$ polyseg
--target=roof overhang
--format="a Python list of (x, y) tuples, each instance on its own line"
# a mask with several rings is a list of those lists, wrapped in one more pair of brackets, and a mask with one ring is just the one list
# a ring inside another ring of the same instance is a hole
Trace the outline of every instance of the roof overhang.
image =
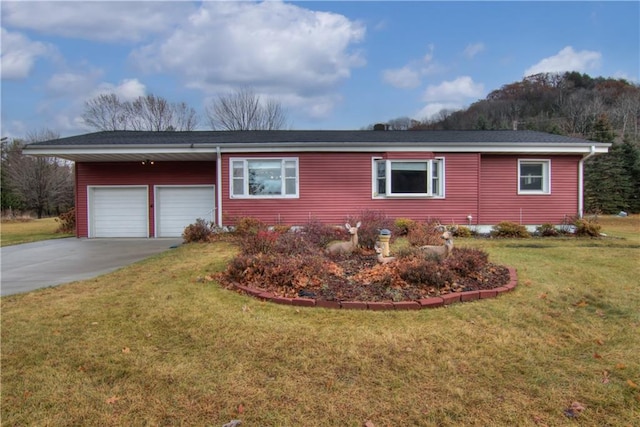
[(128, 162), (149, 160), (158, 161), (215, 161), (218, 153), (236, 153), (240, 154), (259, 153), (283, 153), (298, 152), (305, 153), (312, 152), (319, 153), (342, 152), (401, 152), (405, 151), (418, 152), (502, 154), (583, 155), (607, 153), (611, 144), (601, 143), (525, 143), (521, 142), (469, 143), (391, 143), (369, 142), (348, 143), (324, 142), (303, 143), (243, 143), (221, 144), (178, 144), (174, 145), (156, 144), (133, 145), (129, 144), (113, 145), (71, 145), (67, 146), (55, 145), (32, 145), (24, 148), (24, 154), (36, 156), (56, 157), (77, 162)]

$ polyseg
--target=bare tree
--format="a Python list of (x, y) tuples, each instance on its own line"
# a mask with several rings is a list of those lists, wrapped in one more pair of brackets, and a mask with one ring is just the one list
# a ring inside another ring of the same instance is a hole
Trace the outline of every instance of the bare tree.
[(100, 95), (85, 103), (85, 111), (82, 117), (88, 125), (102, 131), (124, 130), (157, 131), (190, 131), (195, 129), (198, 123), (198, 118), (195, 110), (183, 102), (179, 103), (170, 103), (166, 99), (151, 94), (139, 97), (133, 101), (122, 101), (114, 94)]
[(227, 95), (221, 95), (210, 104), (207, 108), (207, 114), (210, 124), (213, 129), (236, 131), (259, 130), (276, 130), (283, 129), (287, 124), (287, 119), (286, 114), (282, 106), (279, 102), (272, 100), (268, 100), (263, 102), (253, 89), (247, 88), (243, 88)]
[(124, 105), (115, 94), (102, 94), (92, 99), (85, 102), (85, 111), (82, 116), (85, 122), (90, 126), (101, 131), (105, 131), (126, 130), (126, 114)]
[[(39, 219), (46, 213), (58, 213), (73, 206), (74, 202), (74, 185), (73, 172), (70, 164), (60, 159), (45, 157), (34, 157), (22, 155), (23, 141), (14, 139), (6, 151), (6, 156), (3, 160), (3, 168), (6, 168), (8, 183), (9, 188), (19, 197), (25, 208), (35, 210)], [(26, 142), (29, 143), (57, 139), (59, 135), (49, 130), (45, 130), (28, 134)]]

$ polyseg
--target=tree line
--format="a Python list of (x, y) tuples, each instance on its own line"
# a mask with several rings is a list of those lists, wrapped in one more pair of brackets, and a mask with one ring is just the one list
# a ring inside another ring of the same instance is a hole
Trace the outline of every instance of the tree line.
[[(84, 112), (82, 116), (85, 123), (97, 131), (114, 131), (123, 130), (146, 131), (191, 131), (197, 128), (200, 120), (195, 110), (184, 102), (172, 103), (161, 97), (152, 94), (139, 97), (132, 101), (121, 100), (116, 94), (102, 94), (86, 102)], [(287, 126), (287, 114), (280, 102), (271, 99), (263, 100), (252, 88), (244, 87), (232, 93), (218, 96), (206, 106), (206, 115), (209, 126), (214, 130), (242, 131), (255, 130), (278, 130)]]

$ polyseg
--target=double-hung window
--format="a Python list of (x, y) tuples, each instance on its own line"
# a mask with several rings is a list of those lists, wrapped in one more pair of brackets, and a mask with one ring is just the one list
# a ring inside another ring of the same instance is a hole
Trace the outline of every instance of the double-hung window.
[(440, 198), (444, 197), (444, 159), (414, 160), (402, 160), (374, 159), (374, 175), (373, 196), (378, 198), (387, 197), (429, 197)]
[(550, 194), (551, 190), (550, 181), (550, 160), (527, 160), (518, 160), (518, 194)]
[(258, 158), (254, 159), (242, 158), (231, 158), (230, 163), (230, 197), (235, 198), (299, 198), (298, 171), (298, 158)]

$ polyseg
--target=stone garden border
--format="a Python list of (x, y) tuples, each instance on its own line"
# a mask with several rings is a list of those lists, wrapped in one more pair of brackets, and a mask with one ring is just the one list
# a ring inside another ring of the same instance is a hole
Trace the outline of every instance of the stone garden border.
[(481, 299), (494, 298), (502, 293), (512, 291), (517, 285), (517, 273), (515, 268), (507, 267), (509, 271), (510, 279), (509, 283), (503, 286), (491, 289), (449, 293), (441, 296), (427, 298), (411, 301), (392, 302), (392, 301), (373, 302), (361, 301), (335, 301), (317, 300), (309, 298), (287, 298), (277, 296), (263, 289), (249, 287), (239, 284), (233, 285), (236, 289), (257, 298), (278, 304), (289, 305), (299, 307), (318, 307), (336, 309), (375, 310), (417, 310), (427, 308), (436, 308), (446, 306), (454, 303), (470, 301)]

